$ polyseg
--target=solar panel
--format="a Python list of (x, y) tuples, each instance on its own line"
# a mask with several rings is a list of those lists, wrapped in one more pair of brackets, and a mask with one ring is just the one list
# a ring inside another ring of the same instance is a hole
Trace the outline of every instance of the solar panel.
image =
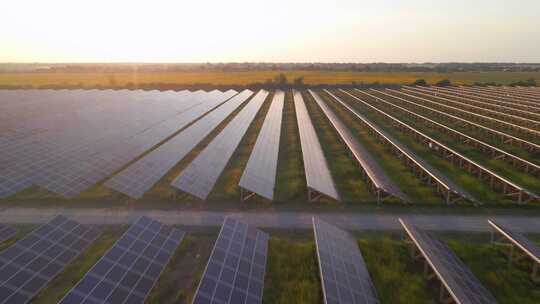
[(266, 266), (269, 235), (264, 232), (234, 219), (226, 217), (205, 270), (194, 297), (192, 304), (249, 304), (262, 303), (262, 299)]
[(540, 248), (532, 241), (526, 237), (522, 234), (492, 220), (488, 220), (488, 222), (492, 227), (516, 246), (520, 248), (524, 252), (532, 259), (538, 264), (540, 264)]
[[(424, 174), (430, 177), (428, 184), (437, 188), (438, 192), (444, 196), (445, 201), (449, 204), (454, 200), (453, 195), (457, 198), (463, 198), (476, 204), (480, 203), (474, 197), (454, 182), (415, 153), (393, 137), (377, 125), (372, 122), (358, 111), (353, 108), (342, 101), (336, 96), (328, 92), (333, 97), (352, 113), (366, 124), (371, 129), (388, 143), (396, 150), (400, 152), (400, 157), (404, 156), (403, 160), (405, 160), (408, 165), (412, 166), (413, 171), (419, 170)], [(359, 102), (391, 119), (395, 119), (395, 117), (391, 116), (347, 91), (341, 90), (341, 91)], [(366, 92), (360, 91), (364, 94), (379, 101), (387, 102)]]
[(171, 184), (172, 186), (201, 199), (206, 199), (214, 186), (221, 173), (225, 168), (230, 158), (236, 149), (251, 123), (268, 95), (268, 91), (260, 90), (249, 102), (212, 141), (184, 170)]
[(127, 303), (144, 303), (149, 293), (178, 246), (181, 242), (185, 234), (181, 230), (169, 227), (147, 217), (143, 216), (133, 223), (130, 227), (106, 254), (93, 266), (77, 284), (59, 303), (65, 304), (92, 303), (112, 303), (116, 304)]
[(497, 303), (496, 299), (492, 296), (490, 292), (483, 286), (469, 269), (444, 242), (440, 240), (433, 234), (423, 230), (399, 218), (401, 224), (412, 241), (443, 285), (451, 298), (457, 303), (464, 304), (468, 304)]
[(344, 303), (351, 304), (380, 303), (376, 290), (373, 284), (365, 263), (356, 241), (349, 233), (314, 217), (312, 219), (322, 284), (325, 304), (335, 304)]
[(331, 176), (328, 166), (315, 130), (310, 118), (302, 96), (300, 92), (294, 91), (293, 93), (297, 122), (299, 130), (306, 180), (309, 192), (309, 199), (312, 200), (311, 189), (339, 201), (339, 197)]
[[(4, 197), (27, 187), (32, 184), (34, 180), (43, 169), (55, 162), (60, 164), (58, 168), (53, 168), (60, 172), (64, 166), (68, 167), (71, 163), (57, 160), (63, 159), (68, 155), (83, 155), (84, 151), (97, 146), (96, 140), (103, 137), (112, 132), (120, 133), (120, 126), (144, 116), (149, 114), (149, 110), (157, 108), (147, 94), (127, 91), (117, 91), (92, 92), (88, 95), (78, 95), (74, 100), (81, 100), (96, 106), (89, 109), (72, 113), (66, 113), (63, 108), (58, 110), (59, 116), (67, 121), (58, 124), (57, 118), (43, 121), (35, 127), (48, 129), (56, 128), (56, 130), (31, 136), (15, 143), (8, 142), (3, 144), (0, 150), (0, 165), (3, 166), (4, 179), (0, 180), (0, 195)], [(40, 118), (31, 118), (27, 123), (33, 123)], [(118, 119), (127, 115), (127, 119)]]
[(8, 226), (0, 224), (0, 243), (1, 243), (13, 237), (17, 234), (17, 230)]
[(183, 158), (228, 116), (244, 102), (253, 92), (245, 90), (197, 121), (192, 125), (136, 162), (123, 171), (116, 175), (105, 183), (106, 186), (134, 198), (139, 198), (164, 176), (166, 172)]
[[(38, 183), (49, 190), (67, 197), (71, 197), (92, 186), (126, 164), (130, 161), (194, 120), (200, 112), (207, 112), (209, 103), (205, 101), (205, 97), (212, 101), (216, 99), (223, 101), (222, 92), (209, 96), (205, 94), (193, 99), (178, 103), (184, 106), (177, 108), (175, 114), (161, 121), (152, 125), (142, 123), (139, 128), (140, 132), (132, 136), (127, 132), (134, 132), (129, 128), (118, 137), (110, 137), (102, 147), (91, 146), (90, 151), (84, 155), (73, 154), (73, 159), (59, 161), (46, 171), (47, 175), (42, 177)], [(70, 162), (72, 166), (66, 166), (65, 162)]]
[(270, 200), (273, 200), (280, 141), (282, 114), (283, 110), (285, 93), (279, 90), (275, 92), (273, 100), (258, 136), (258, 137), (247, 164), (239, 183), (240, 187), (257, 194)]
[[(392, 196), (408, 203), (409, 199), (400, 189), (386, 174), (379, 164), (372, 156), (366, 148), (358, 141), (350, 130), (321, 98), (318, 94), (310, 90), (310, 93), (330, 122), (334, 127), (343, 141), (347, 146), (366, 174), (374, 186), (377, 192), (377, 198), (379, 202), (380, 200), (381, 193)], [(362, 116), (336, 96), (327, 91), (330, 96), (340, 103), (359, 118), (364, 119), (364, 117)]]
[(0, 253), (0, 303), (27, 303), (52, 279), (91, 244), (100, 234), (97, 230), (80, 224), (63, 216), (57, 216), (49, 222), (33, 231), (24, 238)]

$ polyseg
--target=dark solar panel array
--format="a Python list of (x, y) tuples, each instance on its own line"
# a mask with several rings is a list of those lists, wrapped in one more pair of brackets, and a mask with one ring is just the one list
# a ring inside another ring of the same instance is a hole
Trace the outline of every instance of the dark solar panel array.
[(1, 243), (11, 238), (16, 235), (17, 231), (17, 230), (8, 226), (0, 224), (0, 243)]
[(197, 121), (175, 136), (152, 151), (106, 182), (105, 186), (125, 194), (133, 198), (137, 199), (141, 197), (166, 174), (169, 170), (189, 153), (198, 144), (209, 134), (253, 93), (248, 90), (244, 90)]
[(262, 303), (268, 244), (268, 234), (246, 224), (227, 217), (224, 222), (203, 276), (194, 297), (193, 304), (249, 304)]
[(95, 229), (82, 225), (63, 216), (57, 216), (48, 223), (31, 232), (28, 236), (6, 249), (0, 253), (0, 303), (27, 303), (34, 296), (67, 265), (81, 253), (101, 234)]
[(374, 286), (362, 255), (354, 238), (347, 232), (314, 217), (312, 220), (315, 238), (324, 296), (325, 304), (337, 304), (344, 303), (351, 304), (380, 303)]
[(109, 303), (113, 304), (128, 303), (144, 303), (150, 291), (185, 235), (181, 230), (170, 227), (144, 216), (137, 220), (115, 244), (89, 271), (65, 297), (59, 302), (65, 304), (70, 303)]
[(331, 173), (315, 129), (311, 120), (302, 95), (299, 91), (294, 91), (293, 96), (296, 116), (302, 152), (305, 176), (306, 178), (307, 187), (336, 200), (340, 200), (337, 190), (333, 181)]
[[(40, 114), (15, 120), (21, 122), (11, 126), (6, 134), (0, 134), (0, 165), (5, 173), (0, 180), (0, 197), (6, 197), (33, 184), (37, 184), (51, 191), (70, 197), (95, 184), (147, 149), (183, 126), (184, 122), (177, 118), (197, 105), (203, 104), (206, 98), (217, 98), (230, 92), (222, 93), (218, 91), (206, 92), (187, 92), (130, 91), (126, 90), (106, 91), (74, 91), (67, 94), (55, 94), (41, 103), (50, 106), (52, 110), (45, 108)], [(16, 119), (20, 114), (14, 113)], [(27, 133), (32, 135), (22, 136)]]
[(278, 159), (282, 118), (285, 94), (282, 90), (276, 91), (271, 104), (252, 151), (239, 183), (239, 186), (255, 193), (270, 200), (273, 200)]
[(520, 248), (528, 255), (537, 263), (540, 263), (540, 248), (532, 241), (520, 233), (502, 225), (492, 220), (488, 220), (489, 224), (500, 233), (504, 235), (507, 239)]
[[(409, 201), (409, 199), (385, 172), (377, 161), (365, 147), (359, 142), (351, 131), (322, 99), (319, 95), (311, 90), (309, 92), (335, 129), (352, 154), (357, 160), (365, 172), (368, 177), (372, 182), (376, 189), (379, 189), (403, 201)], [(336, 96), (327, 91), (328, 94), (354, 114), (357, 115), (357, 112)], [(364, 119), (364, 117), (359, 116), (360, 119)]]
[(171, 186), (204, 200), (208, 197), (233, 154), (234, 153), (265, 100), (268, 94), (266, 90), (261, 90), (255, 95), (225, 127), (197, 156), (171, 183)]
[(400, 220), (401, 224), (410, 238), (415, 244), (434, 271), (449, 293), (456, 303), (465, 304), (472, 304), (497, 303), (496, 299), (492, 296), (490, 292), (483, 286), (469, 269), (444, 242), (440, 240), (433, 234), (423, 230), (401, 219)]

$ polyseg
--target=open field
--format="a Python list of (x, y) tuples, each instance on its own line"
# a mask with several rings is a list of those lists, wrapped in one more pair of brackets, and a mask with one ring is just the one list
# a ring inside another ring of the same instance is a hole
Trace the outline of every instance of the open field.
[[(118, 86), (122, 87), (131, 84), (136, 86), (141, 85), (161, 84), (180, 85), (206, 84), (217, 85), (246, 85), (259, 82), (260, 83), (273, 79), (281, 71), (229, 72), (210, 72), (178, 72), (156, 73), (145, 72), (141, 73), (35, 73), (0, 73), (0, 86), (32, 86), (36, 87), (47, 86)], [(540, 79), (540, 72), (454, 72), (450, 73), (392, 72), (345, 72), (323, 71), (282, 71), (290, 81), (298, 77), (304, 77), (304, 82), (311, 85), (322, 84), (350, 84), (354, 82), (361, 83), (409, 84), (418, 79), (424, 79), (431, 84), (446, 79), (456, 84), (473, 84), (477, 82), (490, 82), (505, 84), (532, 79)]]
[[(426, 279), (423, 275), (423, 266), (412, 259), (406, 245), (398, 233), (361, 232), (354, 234), (382, 303), (437, 303), (438, 293), (438, 285)], [(312, 232), (307, 231), (271, 230), (263, 303), (282, 304), (291, 303), (322, 304), (322, 292)], [(526, 262), (521, 262), (516, 265), (509, 265), (505, 253), (506, 249), (490, 244), (488, 234), (439, 233), (439, 235), (473, 272), (485, 287), (492, 292), (500, 303), (517, 304), (531, 304), (540, 301), (539, 285), (529, 278), (530, 265)], [(190, 303), (217, 235), (215, 230), (192, 230), (184, 239), (152, 290), (146, 303)], [(54, 303), (76, 284), (85, 273), (125, 230), (126, 226), (110, 226), (105, 228), (101, 237), (39, 293), (32, 303)], [(20, 237), (32, 229), (32, 226), (23, 226)], [(539, 236), (531, 235), (532, 240), (540, 241)]]

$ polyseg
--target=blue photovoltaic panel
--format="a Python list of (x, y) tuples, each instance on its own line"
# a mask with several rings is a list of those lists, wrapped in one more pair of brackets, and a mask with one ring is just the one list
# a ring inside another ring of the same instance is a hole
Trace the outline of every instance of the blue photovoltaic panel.
[(276, 91), (260, 132), (245, 169), (239, 183), (239, 187), (255, 193), (270, 200), (273, 200), (275, 182), (277, 169), (281, 129), (282, 116), (283, 110), (285, 93), (281, 90)]
[(261, 304), (264, 286), (269, 235), (264, 232), (234, 219), (227, 217), (224, 222), (200, 283), (195, 294), (192, 304)]
[(63, 216), (57, 216), (53, 220), (33, 231), (24, 238), (0, 253), (0, 303), (27, 303), (51, 280), (92, 243), (98, 237), (100, 233), (96, 230), (71, 220)]
[(339, 304), (343, 303), (352, 304), (376, 304), (380, 303), (379, 299), (362, 255), (358, 247), (356, 240), (347, 232), (314, 217), (312, 220), (315, 237), (316, 247), (323, 289), (325, 304)]
[(301, 145), (303, 158), (304, 169), (308, 188), (312, 189), (334, 199), (339, 200), (339, 196), (335, 186), (322, 149), (315, 130), (306, 107), (301, 93), (295, 90), (293, 95)]
[(16, 235), (17, 231), (17, 230), (8, 226), (0, 224), (0, 243), (1, 243), (7, 240)]
[(429, 264), (452, 298), (456, 303), (465, 304), (492, 304), (497, 303), (496, 299), (491, 294), (479, 281), (470, 270), (444, 242), (439, 239), (433, 234), (403, 220), (399, 219), (402, 226), (412, 241)]
[(155, 149), (106, 182), (105, 186), (125, 194), (136, 199), (140, 198), (172, 168), (176, 164), (190, 152), (198, 144), (249, 97), (253, 92), (247, 90), (238, 94), (203, 117), (195, 122), (177, 135)]
[(251, 123), (261, 107), (268, 94), (268, 91), (260, 90), (248, 103), (211, 142), (183, 171), (171, 184), (174, 187), (202, 199), (206, 199), (213, 188), (223, 170), (224, 170), (230, 158), (236, 149)]
[(96, 263), (67, 295), (59, 303), (66, 304), (91, 303), (97, 304), (106, 303), (112, 304), (130, 303), (138, 303), (143, 304), (149, 293), (185, 235), (181, 230), (164, 225), (159, 222), (144, 216), (136, 221), (104, 256)]

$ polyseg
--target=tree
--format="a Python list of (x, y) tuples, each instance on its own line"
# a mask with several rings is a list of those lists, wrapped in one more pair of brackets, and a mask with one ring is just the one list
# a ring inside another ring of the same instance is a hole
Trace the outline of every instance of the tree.
[(427, 82), (423, 79), (419, 79), (415, 80), (412, 84), (414, 86), (427, 86)]
[(447, 79), (445, 79), (438, 81), (436, 84), (436, 86), (440, 86), (444, 87), (447, 86), (451, 86), (451, 81)]
[(304, 78), (305, 77), (301, 76), (294, 79), (294, 85), (300, 87), (304, 86)]
[(284, 86), (286, 85), (288, 81), (286, 75), (282, 73), (280, 73), (274, 78), (274, 82), (279, 86)]

